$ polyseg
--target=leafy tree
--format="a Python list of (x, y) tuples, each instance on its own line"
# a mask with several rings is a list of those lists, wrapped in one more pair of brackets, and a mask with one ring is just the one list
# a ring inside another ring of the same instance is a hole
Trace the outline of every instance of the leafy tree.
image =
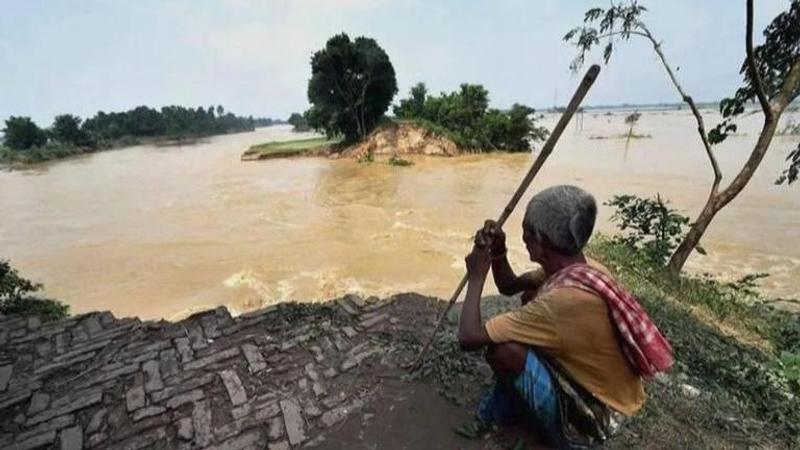
[(87, 132), (81, 128), (82, 119), (76, 116), (68, 114), (55, 116), (54, 122), (50, 130), (52, 138), (59, 143), (79, 147), (83, 147), (92, 146), (92, 142)]
[(20, 276), (7, 260), (0, 260), (0, 312), (4, 314), (33, 315), (39, 315), (46, 319), (58, 319), (66, 317), (69, 308), (58, 301), (40, 298), (32, 295), (43, 287), (40, 283), (34, 283)]
[(314, 54), (311, 61), (312, 75), (308, 85), (308, 98), (312, 106), (307, 114), (308, 122), (313, 128), (324, 131), (328, 136), (343, 135), (347, 141), (355, 141), (364, 138), (379, 122), (388, 108), (397, 90), (395, 72), (388, 56), (375, 40), (363, 36), (351, 41), (347, 34), (342, 33), (329, 39), (325, 47)]
[(425, 104), (427, 96), (427, 88), (425, 84), (420, 82), (410, 89), (410, 94), (408, 98), (400, 100), (400, 104), (398, 106), (394, 106), (393, 111), (396, 116), (402, 118), (414, 118), (423, 117)]
[[(658, 195), (654, 198), (643, 198), (633, 195), (617, 195), (605, 204), (616, 208), (611, 220), (617, 223), (619, 228), (624, 233), (615, 240), (639, 249), (653, 262), (663, 266), (684, 235), (684, 228), (690, 220), (670, 207), (669, 202), (664, 200)], [(704, 253), (703, 249), (698, 247), (699, 252)]]
[(438, 96), (428, 95), (424, 83), (419, 83), (411, 89), (409, 98), (400, 100), (400, 105), (394, 108), (395, 116), (402, 119), (422, 120), (444, 130), (460, 147), (474, 149), (489, 149), (513, 151), (528, 151), (533, 141), (542, 140), (548, 135), (546, 129), (536, 126), (533, 116), (535, 110), (525, 105), (516, 104), (508, 111), (488, 108), (489, 102), (488, 92), (482, 85), (462, 84), (457, 92), (443, 93)]
[[(641, 18), (646, 9), (634, 0), (623, 4), (614, 4), (608, 9), (592, 8), (585, 13), (583, 25), (569, 31), (564, 38), (577, 46), (580, 51), (570, 67), (577, 69), (583, 62), (587, 52), (604, 41), (603, 57), (607, 63), (611, 57), (616, 43), (628, 40), (632, 37), (642, 38), (651, 43), (672, 84), (695, 117), (698, 132), (714, 176), (709, 195), (705, 205), (670, 259), (669, 268), (675, 275), (679, 272), (715, 216), (743, 190), (762, 161), (776, 132), (781, 115), (800, 92), (800, 0), (792, 0), (788, 10), (776, 16), (764, 32), (765, 42), (757, 47), (753, 47), (753, 0), (746, 0), (745, 59), (739, 72), (743, 75), (743, 84), (731, 98), (723, 99), (719, 106), (724, 120), (707, 133), (703, 118), (690, 95), (684, 90), (662, 50), (662, 45), (653, 35)], [(754, 100), (758, 101), (763, 120), (762, 128), (749, 157), (727, 186), (721, 187), (722, 175), (713, 146), (722, 143), (728, 135), (737, 129), (735, 120), (745, 112), (745, 105)], [(800, 174), (800, 143), (787, 157), (788, 166), (778, 179), (777, 183), (793, 183)]]
[(297, 132), (302, 132), (309, 131), (310, 129), (308, 122), (304, 115), (297, 113), (292, 113), (288, 119), (287, 122), (293, 126), (292, 131)]
[(47, 137), (44, 131), (40, 128), (28, 117), (18, 117), (12, 116), (5, 121), (5, 129), (3, 129), (5, 140), (5, 145), (11, 149), (16, 150), (27, 150), (33, 147), (39, 147), (47, 144)]

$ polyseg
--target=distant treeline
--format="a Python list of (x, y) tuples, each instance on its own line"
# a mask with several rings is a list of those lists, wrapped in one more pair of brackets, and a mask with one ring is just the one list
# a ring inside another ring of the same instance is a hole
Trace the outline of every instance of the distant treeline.
[(286, 122), (266, 118), (242, 117), (226, 111), (220, 106), (189, 108), (181, 106), (165, 106), (159, 110), (145, 106), (140, 106), (128, 111), (107, 113), (100, 110), (95, 116), (84, 120), (75, 115), (65, 114), (57, 116), (50, 128), (42, 129), (28, 117), (11, 117), (5, 121), (4, 142), (5, 150), (0, 150), (0, 160), (27, 162), (35, 162), (124, 145), (134, 144), (144, 139), (159, 139), (177, 140), (253, 130), (257, 127)]

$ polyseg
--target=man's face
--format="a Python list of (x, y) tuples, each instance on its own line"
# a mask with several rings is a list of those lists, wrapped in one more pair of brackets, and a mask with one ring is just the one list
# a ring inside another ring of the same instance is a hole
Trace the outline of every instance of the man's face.
[(540, 263), (542, 260), (543, 254), (543, 250), (540, 239), (535, 233), (531, 232), (526, 229), (523, 229), (523, 240), (529, 253), (530, 261)]

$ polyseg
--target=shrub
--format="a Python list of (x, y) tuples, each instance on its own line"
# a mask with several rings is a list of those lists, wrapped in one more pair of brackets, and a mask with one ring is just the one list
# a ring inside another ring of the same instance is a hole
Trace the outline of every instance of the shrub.
[(35, 283), (20, 276), (7, 260), (0, 260), (0, 313), (19, 315), (37, 315), (46, 320), (52, 320), (64, 318), (68, 315), (68, 306), (56, 300), (37, 297), (31, 294), (39, 291), (43, 286), (39, 283)]

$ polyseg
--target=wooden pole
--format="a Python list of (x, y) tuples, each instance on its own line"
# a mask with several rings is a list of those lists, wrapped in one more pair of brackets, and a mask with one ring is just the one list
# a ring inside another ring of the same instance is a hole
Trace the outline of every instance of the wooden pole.
[[(592, 65), (588, 70), (572, 98), (528, 172), (523, 179), (513, 196), (500, 215), (497, 221), (498, 226), (502, 227), (537, 174), (546, 160), (552, 152), (563, 131), (579, 107), (582, 101), (596, 79), (600, 71), (600, 65)], [(413, 372), (420, 367), (428, 350), (435, 338), (450, 310), (456, 302), (468, 281), (468, 275), (465, 274), (450, 299), (445, 309), (441, 314), (431, 336), (410, 367)]]

